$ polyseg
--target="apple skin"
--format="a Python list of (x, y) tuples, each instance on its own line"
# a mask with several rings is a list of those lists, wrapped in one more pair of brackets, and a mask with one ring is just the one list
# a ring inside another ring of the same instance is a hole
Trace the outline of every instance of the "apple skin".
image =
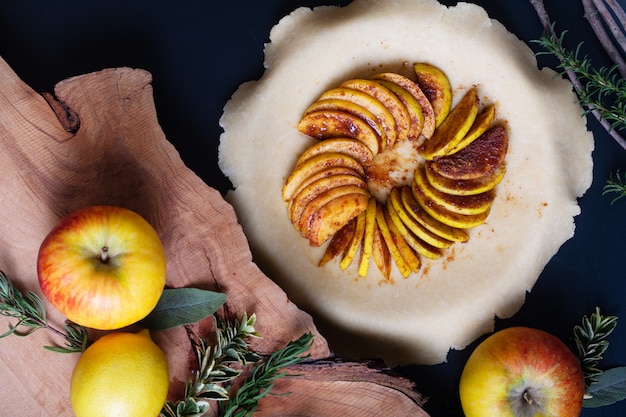
[(112, 206), (92, 206), (71, 213), (60, 220), (44, 239), (40, 247), (37, 260), (37, 270), (40, 286), (47, 299), (70, 320), (86, 327), (102, 330), (114, 330), (130, 325), (144, 318), (155, 306), (163, 291), (166, 279), (166, 257), (159, 237), (151, 225), (137, 213), (124, 208)]
[[(581, 411), (585, 388), (583, 376), (578, 360), (565, 344), (556, 337), (544, 331), (525, 327), (512, 327), (494, 333), (480, 344), (471, 355), (463, 370), (459, 388), (462, 407), (466, 417), (510, 417), (578, 417)], [(526, 401), (532, 398), (532, 404)]]

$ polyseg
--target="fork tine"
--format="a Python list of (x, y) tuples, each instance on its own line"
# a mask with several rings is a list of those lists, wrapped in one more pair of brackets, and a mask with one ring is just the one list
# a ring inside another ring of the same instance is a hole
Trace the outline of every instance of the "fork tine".
[[(623, 32), (619, 30), (620, 24), (617, 23), (608, 9), (602, 0), (582, 0), (583, 5), (585, 12), (585, 17), (589, 22), (596, 36), (611, 59), (616, 65), (618, 70), (622, 76), (626, 78), (626, 62), (623, 56), (626, 51), (626, 40)], [(606, 30), (610, 27), (610, 32)]]

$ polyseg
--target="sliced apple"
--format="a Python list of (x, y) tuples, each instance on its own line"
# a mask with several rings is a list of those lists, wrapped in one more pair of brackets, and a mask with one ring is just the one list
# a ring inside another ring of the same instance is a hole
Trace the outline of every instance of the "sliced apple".
[(323, 257), (319, 260), (318, 266), (323, 266), (341, 254), (345, 253), (346, 250), (350, 244), (354, 235), (356, 227), (356, 218), (354, 218), (349, 221), (338, 232), (334, 234), (325, 251)]
[(373, 239), (372, 256), (376, 265), (386, 281), (390, 280), (392, 265), (392, 258), (389, 247), (383, 237), (377, 222), (376, 224), (375, 222)]
[(298, 125), (298, 130), (305, 135), (321, 140), (337, 137), (347, 137), (356, 139), (366, 144), (373, 154), (378, 154), (381, 139), (377, 132), (365, 121), (354, 115), (346, 112), (335, 110), (325, 110), (310, 113), (303, 116)]
[(391, 219), (388, 210), (384, 209), (383, 212), (389, 231), (397, 248), (408, 267), (415, 273), (419, 272), (421, 265), (421, 261), (418, 254), (416, 252), (407, 242), (403, 237)]
[[(290, 196), (283, 194), (283, 198), (288, 207), (293, 197), (297, 195), (301, 190), (315, 181), (322, 178), (337, 175), (351, 175), (358, 176), (362, 178), (358, 172), (353, 169), (345, 167), (339, 166), (330, 166), (332, 167), (322, 169), (314, 173), (300, 182), (296, 188), (292, 190), (292, 195)], [(285, 186), (282, 190), (285, 191)]]
[(439, 221), (450, 226), (465, 229), (472, 228), (483, 224), (489, 214), (489, 210), (475, 215), (466, 215), (453, 212), (432, 200), (424, 191), (425, 182), (428, 181), (422, 169), (417, 169), (415, 178), (411, 186), (411, 190), (415, 199), (426, 212)]
[(412, 269), (405, 260), (398, 247), (390, 230), (385, 217), (385, 212), (381, 204), (377, 204), (376, 219), (378, 227), (386, 244), (397, 267), (403, 277), (406, 278), (412, 273)]
[(421, 107), (415, 98), (407, 91), (401, 87), (393, 83), (383, 80), (376, 80), (382, 85), (387, 88), (395, 94), (405, 106), (409, 114), (411, 122), (407, 138), (410, 140), (414, 140), (418, 138), (422, 130), (424, 122), (424, 118)]
[(436, 126), (435, 114), (431, 103), (417, 84), (409, 78), (397, 73), (386, 72), (374, 75), (374, 79), (379, 80), (383, 80), (394, 84), (406, 91), (420, 104), (423, 121), (421, 133), (425, 138), (429, 138), (432, 136)]
[(377, 201), (375, 198), (371, 198), (366, 208), (365, 225), (361, 255), (358, 271), (359, 276), (364, 277), (367, 275), (369, 268), (370, 260), (372, 256), (374, 235), (374, 231), (376, 223), (376, 209)]
[(433, 247), (414, 235), (404, 224), (391, 204), (385, 204), (385, 208), (388, 213), (389, 217), (400, 234), (409, 246), (419, 254), (430, 259), (437, 259), (441, 257), (442, 253), (438, 248)]
[(293, 198), (288, 206), (289, 213), (289, 217), (292, 223), (296, 224), (300, 218), (305, 207), (315, 198), (322, 193), (337, 187), (351, 185), (367, 189), (367, 185), (362, 177), (349, 174), (340, 174), (321, 178), (313, 182), (304, 188)]
[[(302, 211), (300, 217), (292, 220), (297, 230), (299, 230), (303, 237), (308, 238), (309, 233), (314, 216), (324, 206), (333, 200), (348, 194), (357, 194), (362, 195), (368, 198), (370, 197), (368, 191), (359, 186), (351, 185), (346, 185), (332, 188), (319, 194), (308, 203)], [(332, 216), (327, 220), (332, 220)], [(339, 220), (335, 220), (336, 224)], [(344, 223), (339, 226), (343, 226), (345, 222)]]
[(343, 82), (340, 87), (349, 88), (357, 90), (370, 95), (381, 102), (393, 116), (396, 124), (396, 141), (406, 139), (408, 135), (410, 126), (410, 117), (406, 108), (402, 102), (398, 98), (395, 94), (374, 80), (360, 79), (353, 79)]
[(333, 199), (322, 207), (310, 217), (308, 224), (307, 238), (312, 246), (320, 246), (334, 235), (352, 219), (365, 210), (370, 199), (369, 195), (356, 192), (358, 193), (345, 194)]
[(395, 212), (403, 223), (414, 235), (430, 245), (437, 248), (444, 249), (450, 247), (453, 243), (452, 241), (444, 238), (435, 233), (433, 233), (412, 217), (404, 206), (401, 199), (399, 188), (394, 188), (389, 197), (387, 204), (391, 204)]
[(402, 202), (408, 213), (416, 220), (429, 230), (445, 239), (455, 242), (465, 242), (469, 240), (469, 235), (465, 230), (450, 226), (439, 221), (423, 210), (413, 196), (410, 186), (402, 186), (400, 194)]
[(451, 155), (440, 158), (433, 161), (430, 166), (431, 170), (442, 176), (453, 179), (460, 180), (469, 180), (487, 176), (493, 172), (504, 160), (508, 151), (508, 135), (505, 127), (501, 125), (495, 125), (489, 129), (466, 147)]
[(450, 111), (452, 103), (452, 89), (448, 77), (442, 70), (437, 67), (427, 63), (415, 63), (414, 68), (417, 78), (417, 83), (431, 104), (435, 115), (435, 127), (439, 127)]
[(473, 124), (478, 111), (479, 101), (477, 93), (475, 88), (471, 88), (465, 94), (456, 106), (450, 112), (441, 124), (435, 131), (431, 138), (424, 142), (420, 148), (420, 153), (424, 159), (431, 160), (448, 154), (465, 136)]
[(358, 215), (355, 219), (356, 223), (355, 226), (355, 230), (351, 240), (340, 262), (340, 268), (343, 270), (347, 269), (351, 264), (355, 258), (358, 252), (362, 245), (363, 238), (365, 229), (366, 210)]
[(472, 180), (454, 180), (441, 176), (430, 169), (430, 163), (425, 163), (425, 171), (429, 181), (433, 187), (440, 191), (455, 195), (469, 195), (482, 193), (495, 188), (502, 180), (506, 172), (506, 164), (504, 163), (497, 167), (494, 172), (487, 176)]
[(387, 142), (385, 131), (375, 115), (366, 108), (360, 105), (350, 101), (341, 99), (321, 99), (316, 101), (305, 110), (304, 115), (322, 111), (339, 111), (351, 114), (354, 116), (359, 118), (364, 121), (376, 132), (380, 139), (380, 141)]
[(341, 167), (350, 169), (356, 172), (359, 176), (364, 177), (365, 175), (364, 167), (359, 161), (348, 155), (340, 153), (329, 152), (317, 155), (310, 158), (300, 165), (296, 166), (287, 179), (283, 188), (282, 193), (284, 201), (290, 201), (294, 196), (294, 192), (306, 181), (312, 176), (331, 167), (336, 168)]
[(358, 140), (350, 138), (332, 138), (317, 142), (305, 150), (300, 156), (296, 162), (296, 167), (312, 157), (323, 153), (327, 153), (331, 152), (345, 154), (357, 159), (362, 165), (367, 166), (372, 162), (374, 155), (371, 150), (362, 142)]
[(455, 195), (442, 192), (433, 187), (428, 180), (423, 168), (417, 170), (414, 180), (418, 185), (426, 196), (436, 204), (441, 206), (447, 210), (458, 214), (471, 215), (479, 214), (489, 210), (495, 198), (495, 193), (493, 189), (482, 193), (471, 195)]
[(471, 143), (487, 131), (495, 119), (496, 112), (496, 108), (494, 104), (490, 104), (481, 111), (477, 116), (471, 128), (465, 136), (449, 153), (452, 154), (462, 149)]
[(396, 123), (394, 117), (382, 103), (371, 95), (355, 89), (340, 87), (326, 91), (320, 98), (320, 100), (337, 99), (349, 101), (359, 105), (374, 114), (385, 131), (387, 142), (386, 146), (392, 146), (395, 142), (397, 133), (396, 128)]

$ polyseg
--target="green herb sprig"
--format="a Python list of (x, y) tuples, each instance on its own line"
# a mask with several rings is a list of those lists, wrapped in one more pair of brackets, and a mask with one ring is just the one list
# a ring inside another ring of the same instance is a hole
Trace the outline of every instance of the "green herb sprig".
[[(271, 354), (265, 361), (250, 349), (247, 340), (251, 337), (260, 337), (254, 328), (256, 317), (253, 313), (249, 318), (245, 313), (241, 321), (228, 322), (215, 315), (216, 323), (216, 344), (211, 347), (205, 339), (190, 336), (198, 365), (198, 368), (187, 383), (183, 400), (166, 402), (161, 412), (160, 417), (198, 417), (208, 415), (212, 401), (220, 401), (219, 415), (225, 417), (241, 417), (251, 415), (257, 407), (260, 400), (270, 393), (275, 380), (288, 374), (281, 370), (287, 366), (302, 362), (308, 358), (305, 354), (312, 344), (312, 334), (308, 333)], [(252, 368), (250, 375), (237, 391), (232, 400), (230, 396), (230, 383), (239, 376), (246, 365), (261, 362)]]
[(70, 353), (83, 352), (87, 347), (89, 343), (87, 332), (85, 328), (70, 321), (66, 322), (64, 331), (57, 329), (48, 323), (44, 304), (40, 297), (32, 291), (28, 291), (24, 294), (15, 287), (9, 278), (4, 272), (0, 270), (0, 315), (16, 319), (15, 324), (9, 324), (8, 330), (0, 335), (0, 339), (9, 335), (26, 336), (40, 329), (47, 329), (64, 339), (64, 346), (43, 346), (49, 350), (62, 353)]
[(607, 338), (613, 331), (617, 324), (617, 316), (605, 316), (601, 314), (600, 309), (596, 307), (595, 312), (589, 316), (584, 316), (580, 325), (576, 325), (573, 330), (573, 336), (571, 339), (570, 347), (578, 358), (582, 368), (586, 387), (588, 388), (593, 384), (598, 382), (598, 376), (603, 372), (597, 367), (607, 349), (609, 344)]

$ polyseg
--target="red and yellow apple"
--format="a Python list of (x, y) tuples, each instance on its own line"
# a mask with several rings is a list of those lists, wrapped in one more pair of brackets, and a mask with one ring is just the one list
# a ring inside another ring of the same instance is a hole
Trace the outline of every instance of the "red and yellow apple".
[(469, 358), (463, 370), (460, 382), (460, 396), (462, 407), (466, 417), (578, 417), (581, 411), (584, 392), (584, 379), (578, 360), (565, 344), (556, 337), (544, 331), (525, 327), (512, 327), (494, 333), (478, 345)]
[(160, 238), (152, 226), (140, 215), (128, 209), (112, 206), (91, 206), (71, 213), (60, 220), (44, 239), (40, 247), (37, 260), (37, 274), (42, 291), (48, 300), (71, 321), (84, 326), (101, 330), (114, 330), (133, 324), (148, 315), (156, 305), (163, 291), (166, 279), (166, 258)]

